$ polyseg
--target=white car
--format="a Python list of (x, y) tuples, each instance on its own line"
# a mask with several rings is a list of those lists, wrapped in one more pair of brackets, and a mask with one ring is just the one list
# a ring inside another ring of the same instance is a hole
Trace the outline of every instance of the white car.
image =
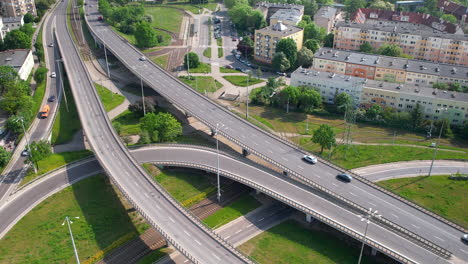
[(461, 238), (461, 239), (463, 242), (468, 244), (468, 234), (463, 234)]
[(49, 47), (53, 47), (54, 45), (52, 41), (50, 44), (49, 42)]
[(146, 57), (143, 56), (138, 59), (141, 61), (146, 61)]
[(29, 155), (29, 153), (27, 149), (26, 149), (21, 152), (21, 156), (23, 156), (24, 157)]
[(304, 155), (303, 159), (308, 162), (314, 164), (316, 164), (318, 162), (317, 158), (311, 155)]
[(56, 73), (54, 72), (52, 72), (50, 76), (52, 78), (56, 78)]

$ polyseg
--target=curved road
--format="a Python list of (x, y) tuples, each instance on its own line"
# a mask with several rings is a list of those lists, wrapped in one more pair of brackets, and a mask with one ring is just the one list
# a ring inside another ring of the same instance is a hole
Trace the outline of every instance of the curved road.
[[(86, 18), (91, 31), (131, 71), (168, 100), (213, 129), (219, 124), (219, 133), (231, 141), (287, 171), (298, 178), (304, 178), (332, 192), (346, 200), (354, 202), (365, 208), (377, 208), (385, 218), (439, 245), (452, 252), (459, 259), (468, 262), (468, 252), (465, 246), (460, 244), (460, 237), (463, 231), (445, 223), (405, 202), (398, 199), (380, 190), (373, 185), (364, 181), (355, 179), (351, 184), (338, 184), (334, 181), (328, 180), (339, 173), (340, 169), (321, 161), (311, 169), (301, 159), (303, 153), (300, 149), (252, 125), (223, 108), (179, 81), (175, 78), (150, 61), (139, 61), (142, 54), (126, 41), (119, 36), (104, 22), (98, 20), (97, 1), (91, 0), (92, 7), (87, 6), (89, 14)], [(282, 189), (279, 193), (286, 193)]]
[[(220, 158), (220, 170), (221, 174), (251, 186), (249, 182), (253, 179), (264, 186), (271, 192), (275, 192), (287, 185), (287, 196), (274, 197), (290, 205), (288, 201), (293, 200), (306, 207), (319, 212), (328, 212), (325, 217), (334, 219), (340, 223), (351, 228), (357, 233), (362, 234), (365, 224), (353, 213), (342, 208), (314, 193), (307, 187), (273, 172), (262, 169), (249, 161), (221, 153)], [(27, 186), (14, 194), (0, 210), (0, 237), (25, 214), (41, 201), (72, 183), (103, 170), (95, 159), (91, 158), (84, 161), (77, 163), (56, 171)], [(178, 145), (159, 145), (132, 150), (132, 154), (139, 162), (146, 163), (171, 164), (175, 161), (184, 166), (203, 169), (211, 172), (216, 172), (216, 150), (202, 147)], [(379, 226), (371, 224), (368, 234), (371, 239), (385, 237), (385, 244), (390, 246), (393, 250), (409, 256), (417, 263), (448, 263), (444, 260)]]
[[(46, 28), (46, 30), (54, 30), (60, 52), (63, 56), (63, 60), (84, 132), (99, 162), (127, 199), (144, 218), (172, 245), (194, 263), (247, 263), (251, 261), (222, 239), (179, 205), (164, 189), (151, 180), (140, 165), (130, 154), (114, 130), (82, 60), (67, 28), (67, 6), (69, 1), (60, 2), (54, 13), (54, 19), (53, 28)], [(203, 247), (192, 241), (196, 241), (203, 241)]]

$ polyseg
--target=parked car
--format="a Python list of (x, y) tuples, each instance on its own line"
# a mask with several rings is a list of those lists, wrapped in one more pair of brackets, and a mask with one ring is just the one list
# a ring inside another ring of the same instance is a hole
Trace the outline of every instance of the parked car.
[(223, 66), (227, 69), (233, 69), (233, 66), (229, 65)]
[(278, 74), (280, 76), (286, 76), (286, 73), (282, 72), (276, 72), (276, 74)]
[(236, 59), (240, 60), (240, 55), (238, 54), (234, 56), (236, 57)]
[(434, 142), (433, 141), (430, 145), (430, 147), (434, 148), (435, 147), (438, 145)]
[(103, 19), (102, 15), (101, 17), (100, 15), (98, 18), (99, 21), (102, 21)]
[(233, 37), (232, 40), (233, 42), (237, 41), (237, 38)]
[(239, 67), (236, 67), (235, 70), (243, 72), (243, 68)]
[(318, 162), (317, 158), (311, 155), (305, 155), (304, 154), (303, 159), (306, 161), (312, 164), (316, 164)]
[(48, 102), (54, 102), (56, 98), (56, 97), (57, 96), (53, 95), (48, 98)]
[(337, 178), (338, 179), (345, 182), (349, 182), (347, 183), (351, 182), (352, 178), (353, 177), (348, 174), (344, 173), (341, 173), (336, 176)]
[(56, 78), (56, 73), (54, 72), (52, 72), (50, 76), (52, 78)]
[(24, 157), (29, 155), (29, 153), (27, 149), (25, 149), (21, 152), (21, 156), (23, 156)]
[(259, 67), (256, 65), (253, 64), (249, 66), (254, 69), (258, 69)]

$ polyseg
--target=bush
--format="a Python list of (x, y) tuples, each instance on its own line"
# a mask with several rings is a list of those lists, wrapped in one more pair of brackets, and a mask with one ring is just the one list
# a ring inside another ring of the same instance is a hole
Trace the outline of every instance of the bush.
[(34, 78), (37, 83), (37, 84), (41, 84), (46, 79), (48, 70), (46, 67), (39, 67), (34, 74)]

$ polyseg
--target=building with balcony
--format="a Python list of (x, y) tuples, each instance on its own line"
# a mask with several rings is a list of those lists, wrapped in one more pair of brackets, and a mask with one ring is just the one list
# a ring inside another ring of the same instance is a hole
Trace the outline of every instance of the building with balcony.
[(254, 40), (255, 44), (254, 51), (254, 59), (261, 62), (271, 64), (276, 48), (277, 43), (282, 39), (290, 38), (294, 40), (299, 51), (302, 47), (303, 37), (303, 29), (298, 27), (289, 25), (285, 25), (279, 20), (278, 23), (255, 31), (255, 35)]
[(283, 24), (295, 26), (302, 20), (302, 15), (298, 9), (280, 9), (270, 17), (270, 23), (268, 24), (272, 25), (277, 24), (280, 20)]
[(34, 61), (33, 56), (31, 50), (27, 49), (18, 49), (16, 50), (9, 50), (0, 52), (0, 66), (4, 66), (4, 65), (13, 67), (17, 71), (20, 78), (24, 80), (27, 80), (32, 70), (34, 65)]
[(468, 67), (450, 65), (446, 64), (427, 62), (401, 58), (339, 50), (328, 48), (321, 48), (314, 54), (313, 69), (318, 71), (322, 71), (353, 76), (382, 81), (396, 83), (404, 83), (418, 85), (426, 85), (431, 86), (435, 83), (459, 83), (463, 86), (468, 86)]
[(7, 17), (15, 17), (22, 16), (30, 12), (33, 16), (37, 15), (34, 0), (0, 0), (0, 16)]
[[(300, 16), (300, 18), (298, 22), (301, 20), (304, 13), (304, 6), (300, 5), (291, 4), (285, 3), (279, 3), (263, 2), (259, 2), (255, 4), (255, 9), (260, 11), (263, 15), (266, 21), (270, 21), (270, 23), (270, 25), (276, 24), (278, 19), (277, 19), (273, 22), (271, 22), (270, 20), (272, 16), (276, 14), (278, 11), (283, 10), (294, 10), (286, 12), (286, 14), (293, 14), (293, 13), (299, 16)], [(286, 25), (289, 22), (283, 21)], [(281, 13), (277, 14), (280, 15)]]
[(377, 51), (383, 44), (393, 44), (399, 46), (403, 52), (417, 59), (448, 64), (468, 66), (468, 36), (462, 35), (450, 34), (433, 29), (421, 24), (401, 23), (396, 23), (395, 25), (375, 24), (364, 24), (356, 23), (338, 22), (336, 26), (334, 41), (334, 47), (338, 49), (347, 50), (358, 50), (363, 43), (368, 42)]
[(335, 95), (342, 93), (347, 93), (352, 96), (357, 106), (368, 108), (374, 104), (378, 104), (383, 108), (388, 107), (392, 108), (399, 112), (406, 111), (410, 111), (415, 108), (419, 103), (426, 119), (435, 120), (444, 118), (448, 118), (453, 125), (461, 125), (468, 120), (468, 94), (448, 91), (441, 91), (426, 85), (405, 84), (391, 83), (333, 73), (300, 68), (291, 74), (291, 85), (296, 86), (303, 86), (315, 89), (322, 95), (322, 98), (325, 103), (333, 104)]
[(314, 16), (314, 23), (319, 26), (325, 28), (327, 31), (327, 33), (330, 33), (334, 27), (336, 21), (341, 18), (342, 14), (337, 8), (329, 6), (324, 6), (319, 9)]

